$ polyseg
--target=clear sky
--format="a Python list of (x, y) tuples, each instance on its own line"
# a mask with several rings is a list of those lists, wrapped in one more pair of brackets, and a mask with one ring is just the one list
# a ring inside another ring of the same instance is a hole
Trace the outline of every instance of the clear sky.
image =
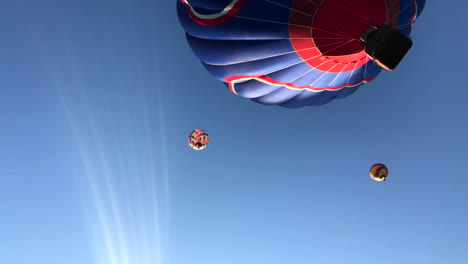
[[(174, 0), (3, 0), (0, 12), (0, 263), (21, 264), (306, 264), (314, 263), (335, 264), (468, 264), (468, 171), (465, 167), (468, 156), (468, 92), (465, 65), (468, 60), (466, 28), (468, 3), (462, 0), (428, 1), (414, 28), (412, 50), (394, 72), (385, 72), (351, 96), (323, 106), (288, 109), (261, 105), (235, 95), (206, 72), (190, 49), (178, 21)], [(193, 151), (186, 143), (187, 133), (196, 128), (206, 129), (212, 140), (204, 151)], [(368, 168), (375, 162), (387, 163), (390, 173), (387, 182), (373, 182), (368, 175)]]

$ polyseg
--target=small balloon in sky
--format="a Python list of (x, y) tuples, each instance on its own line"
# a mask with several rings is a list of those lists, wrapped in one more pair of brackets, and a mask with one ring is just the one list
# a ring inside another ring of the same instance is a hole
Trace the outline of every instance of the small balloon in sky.
[(189, 134), (188, 138), (188, 142), (189, 146), (196, 150), (201, 150), (205, 148), (209, 142), (209, 137), (206, 131), (205, 131), (201, 129), (195, 129)]
[(370, 169), (370, 176), (373, 180), (378, 181), (385, 181), (387, 176), (388, 176), (388, 169), (386, 165), (379, 163), (375, 163)]

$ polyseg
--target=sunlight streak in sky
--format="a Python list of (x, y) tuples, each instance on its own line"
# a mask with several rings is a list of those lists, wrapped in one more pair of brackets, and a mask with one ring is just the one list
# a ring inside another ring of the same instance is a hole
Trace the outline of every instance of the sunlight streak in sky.
[[(132, 264), (161, 263), (161, 212), (167, 212), (160, 203), (166, 196), (164, 192), (167, 187), (167, 167), (163, 158), (160, 170), (155, 163), (156, 157), (151, 146), (151, 136), (144, 138), (129, 135), (124, 132), (114, 134), (114, 142), (124, 142), (129, 140), (148, 141), (140, 143), (147, 146), (146, 148), (133, 145), (107, 143), (100, 130), (100, 126), (90, 111), (83, 122), (82, 112), (80, 117), (76, 117), (70, 109), (66, 111), (81, 157), (98, 221), (92, 227), (94, 232), (96, 251), (100, 255), (98, 264), (104, 263), (119, 264)], [(71, 108), (65, 100), (64, 108)], [(114, 133), (104, 133), (109, 136)], [(164, 188), (158, 188), (161, 184)]]
[[(84, 181), (83, 201), (86, 213), (83, 218), (90, 224), (89, 238), (95, 249), (95, 264), (162, 264), (162, 245), (164, 240), (163, 227), (168, 225), (169, 205), (169, 196), (167, 154), (165, 139), (164, 114), (162, 105), (158, 104), (159, 108), (156, 117), (150, 115), (150, 107), (146, 105), (144, 92), (136, 96), (137, 100), (141, 100), (142, 107), (135, 109), (126, 108), (125, 100), (113, 102), (105, 107), (99, 106), (91, 94), (92, 88), (87, 87), (74, 64), (71, 48), (65, 49), (61, 55), (68, 58), (69, 70), (73, 80), (66, 80), (54, 73), (58, 67), (49, 57), (50, 52), (42, 45), (38, 45), (44, 63), (48, 69), (53, 87), (58, 94), (80, 156), (75, 174)], [(132, 116), (142, 116), (142, 119), (134, 120)], [(124, 113), (119, 116), (119, 111)]]

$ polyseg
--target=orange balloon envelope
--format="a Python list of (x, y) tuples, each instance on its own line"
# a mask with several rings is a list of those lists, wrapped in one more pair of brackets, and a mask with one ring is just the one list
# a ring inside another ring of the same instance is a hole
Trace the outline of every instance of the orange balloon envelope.
[(207, 145), (209, 141), (209, 137), (205, 130), (199, 129), (195, 129), (189, 134), (188, 138), (188, 142), (189, 146), (196, 150), (200, 150), (204, 149)]
[(388, 169), (385, 164), (377, 163), (370, 168), (370, 176), (373, 180), (378, 181), (385, 181), (388, 175)]

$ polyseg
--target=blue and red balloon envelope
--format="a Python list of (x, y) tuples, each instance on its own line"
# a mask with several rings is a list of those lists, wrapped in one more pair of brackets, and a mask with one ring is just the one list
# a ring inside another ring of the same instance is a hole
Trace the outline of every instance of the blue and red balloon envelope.
[(381, 68), (369, 57), (360, 38), (372, 25), (389, 25), (409, 36), (414, 22), (421, 13), (425, 4), (425, 0), (177, 0), (177, 7), (180, 22), (185, 30), (189, 45), (211, 75), (225, 83), (233, 93), (262, 104), (293, 108), (326, 104), (334, 99), (346, 97), (356, 91), (358, 87), (372, 80), (381, 72)]

